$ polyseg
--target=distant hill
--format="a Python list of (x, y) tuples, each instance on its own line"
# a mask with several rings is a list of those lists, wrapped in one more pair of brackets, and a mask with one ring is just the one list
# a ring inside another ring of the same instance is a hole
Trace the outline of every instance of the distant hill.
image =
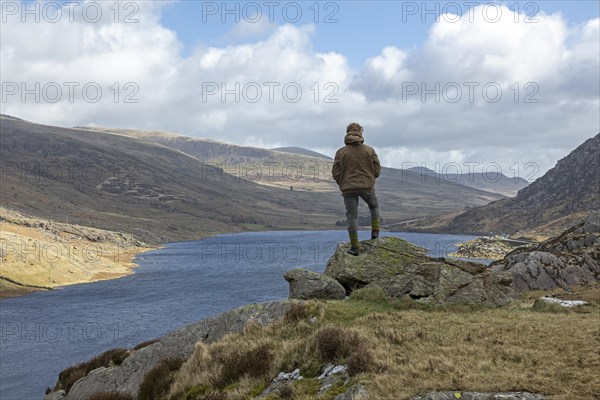
[[(202, 161), (222, 167), (226, 172), (238, 176), (248, 170), (248, 176), (252, 181), (266, 186), (277, 187), (288, 190), (293, 187), (295, 191), (303, 191), (333, 195), (332, 201), (339, 202), (339, 190), (331, 175), (332, 160), (259, 148), (240, 146), (210, 140), (187, 137), (182, 135), (103, 128), (93, 129), (133, 136), (169, 147), (190, 155)], [(377, 185), (383, 218), (389, 222), (441, 214), (486, 204), (505, 196), (472, 188), (445, 180), (435, 179), (422, 179), (414, 173), (399, 169), (383, 168), (381, 177), (377, 181)]]
[(73, 129), (42, 125), (1, 116), (0, 133), (0, 153), (2, 160), (2, 190), (0, 196), (0, 205), (33, 216), (87, 226), (130, 233), (148, 243), (159, 243), (197, 238), (216, 233), (279, 228), (333, 227), (337, 219), (345, 212), (337, 195), (296, 192), (264, 186), (226, 173), (216, 166), (208, 165), (189, 155), (162, 145), (127, 136), (82, 129)]
[(471, 209), (455, 216), (431, 218), (409, 224), (397, 225), (396, 229), (422, 229), (452, 232), (511, 233), (526, 231), (546, 232), (552, 234), (562, 231), (594, 210), (600, 210), (600, 134), (584, 142), (567, 156), (557, 162), (556, 166), (528, 186), (520, 190), (516, 197), (496, 201), (488, 205)]
[(328, 160), (333, 160), (333, 158), (320, 153), (303, 148), (299, 147), (280, 147), (278, 148), (273, 148), (272, 150), (289, 153), (309, 156), (317, 158), (322, 158)]
[(511, 178), (501, 173), (495, 173), (493, 170), (488, 173), (463, 173), (459, 174), (455, 173), (442, 173), (440, 174), (435, 171), (425, 167), (413, 167), (406, 170), (421, 176), (424, 179), (444, 179), (451, 182), (499, 194), (510, 197), (516, 196), (518, 192), (529, 184), (525, 179), (518, 177)]
[[(331, 229), (345, 214), (339, 191), (331, 177), (331, 161), (313, 157), (270, 150), (238, 146), (162, 132), (57, 127), (37, 124), (1, 115), (0, 146), (2, 185), (0, 205), (39, 218), (128, 233), (150, 244), (198, 238), (217, 233), (272, 229)], [(404, 171), (384, 168), (377, 185), (384, 221), (394, 222), (446, 213), (482, 205), (500, 199), (499, 195), (448, 182), (422, 182)], [(368, 213), (367, 207), (361, 206), (361, 214)]]

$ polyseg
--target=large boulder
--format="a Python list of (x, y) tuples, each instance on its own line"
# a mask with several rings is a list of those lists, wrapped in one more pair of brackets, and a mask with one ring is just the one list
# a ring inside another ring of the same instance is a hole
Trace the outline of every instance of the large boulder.
[(494, 262), (491, 266), (494, 270), (514, 273), (513, 287), (519, 291), (542, 289), (568, 288), (572, 286), (587, 283), (596, 282), (600, 277), (600, 218), (598, 213), (593, 213), (584, 221), (567, 230), (558, 236), (547, 240), (534, 248), (518, 249), (508, 254), (504, 259)]
[[(176, 357), (187, 359), (191, 356), (195, 344), (199, 341), (210, 343), (218, 340), (227, 334), (242, 331), (247, 323), (251, 322), (263, 325), (273, 322), (283, 316), (292, 303), (288, 301), (282, 301), (257, 304), (253, 304), (232, 310), (222, 314), (181, 328), (161, 338), (157, 342), (137, 350), (127, 357), (120, 365), (107, 368), (98, 368), (76, 382), (64, 399), (69, 400), (80, 400), (85, 399), (94, 394), (102, 392), (121, 391), (136, 397), (144, 375), (161, 361), (167, 358)], [(47, 395), (46, 399), (62, 398), (53, 393)]]
[(395, 298), (410, 297), (424, 302), (441, 303), (462, 303), (478, 305), (497, 306), (506, 304), (518, 296), (516, 292), (511, 286), (513, 274), (492, 270), (483, 264), (440, 258), (431, 258), (426, 255), (426, 250), (397, 237), (387, 237), (376, 240), (360, 242), (361, 254), (355, 257), (346, 253), (349, 247), (347, 243), (340, 244), (326, 266), (325, 274), (335, 279), (343, 285), (347, 292), (372, 284), (380, 286), (388, 296)]
[(344, 299), (346, 296), (346, 290), (338, 281), (328, 276), (301, 268), (297, 268), (285, 273), (284, 277), (289, 283), (289, 298), (305, 300), (312, 299)]

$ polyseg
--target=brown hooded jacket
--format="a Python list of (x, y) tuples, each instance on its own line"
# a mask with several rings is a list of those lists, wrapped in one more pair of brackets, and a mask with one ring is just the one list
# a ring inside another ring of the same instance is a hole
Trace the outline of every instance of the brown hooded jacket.
[(339, 149), (336, 153), (332, 169), (332, 174), (340, 189), (343, 195), (349, 195), (361, 192), (369, 192), (374, 190), (375, 182), (376, 178), (380, 175), (381, 169), (380, 163), (377, 154), (373, 148), (364, 144), (364, 140), (361, 132), (353, 130), (346, 134), (344, 140), (345, 146)]

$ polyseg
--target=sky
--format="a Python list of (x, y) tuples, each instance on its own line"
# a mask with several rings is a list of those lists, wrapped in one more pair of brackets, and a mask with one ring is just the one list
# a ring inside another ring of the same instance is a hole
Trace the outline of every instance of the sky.
[(176, 132), (190, 136), (261, 147), (300, 146), (331, 155), (342, 145), (346, 124), (356, 121), (364, 126), (365, 142), (376, 149), (384, 166), (403, 168), (419, 165), (444, 173), (488, 171), (535, 180), (584, 141), (600, 132), (600, 1), (511, 1), (507, 2), (447, 1), (188, 1), (55, 1), (27, 2), (2, 0), (0, 34), (1, 112), (38, 123), (71, 127), (90, 125)]

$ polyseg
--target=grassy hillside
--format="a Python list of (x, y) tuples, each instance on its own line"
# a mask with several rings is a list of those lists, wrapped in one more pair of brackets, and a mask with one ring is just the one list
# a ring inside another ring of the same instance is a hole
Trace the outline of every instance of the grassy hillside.
[[(229, 334), (214, 342), (197, 341), (193, 354), (187, 359), (165, 358), (146, 373), (139, 388), (138, 399), (182, 400), (237, 400), (257, 398), (281, 372), (298, 371), (302, 379), (282, 382), (276, 390), (262, 399), (332, 400), (355, 385), (363, 385), (371, 400), (407, 400), (416, 395), (434, 391), (451, 391), (460, 399), (462, 392), (527, 392), (543, 394), (555, 400), (587, 400), (600, 396), (600, 378), (596, 372), (600, 365), (600, 338), (596, 323), (599, 309), (597, 303), (574, 309), (540, 305), (528, 300), (495, 309), (460, 306), (431, 306), (412, 300), (389, 300), (375, 287), (355, 290), (347, 301), (312, 301), (293, 304), (278, 322), (266, 326), (249, 321), (240, 333)], [(86, 363), (71, 367), (62, 373), (56, 388), (66, 388), (79, 377), (100, 366), (115, 367), (113, 354), (120, 355), (119, 363), (152, 341), (130, 350), (118, 349), (109, 351)], [(320, 376), (325, 368), (334, 365), (345, 366), (347, 372), (324, 379)], [(133, 396), (126, 393), (97, 394), (94, 399), (134, 400)], [(262, 305), (251, 305), (255, 310)]]
[(272, 150), (283, 152), (298, 154), (305, 155), (328, 160), (332, 160), (332, 157), (307, 149), (300, 147), (281, 147), (279, 148), (273, 148)]
[[(233, 145), (205, 139), (197, 139), (171, 133), (138, 131), (104, 128), (93, 128), (100, 131), (129, 135), (181, 151), (209, 164), (219, 166), (232, 175), (244, 177), (262, 185), (289, 190), (292, 185), (295, 191), (301, 191), (339, 195), (339, 190), (331, 175), (332, 161), (300, 154)], [(486, 204), (505, 196), (472, 188), (446, 180), (429, 178), (425, 179), (413, 172), (383, 167), (381, 176), (377, 181), (377, 189), (384, 219), (389, 222), (404, 220), (422, 216), (430, 216)], [(332, 201), (339, 201), (339, 197), (334, 197)], [(344, 219), (343, 214), (339, 214), (339, 219)]]
[[(495, 392), (500, 391), (525, 391), (550, 395), (556, 400), (592, 399), (600, 394), (600, 379), (593, 371), (600, 366), (600, 355), (596, 350), (600, 338), (593, 322), (597, 315), (597, 307), (592, 307), (580, 314), (565, 312), (552, 314), (519, 307), (488, 310), (471, 310), (458, 307), (447, 309), (428, 308), (414, 303), (391, 303), (384, 299), (366, 301), (358, 299), (347, 302), (316, 303), (293, 308), (285, 321), (270, 327), (250, 327), (242, 334), (227, 337), (221, 342), (206, 346), (198, 343), (195, 353), (176, 375), (170, 390), (171, 399), (195, 398), (232, 400), (254, 398), (278, 372), (299, 369), (304, 379), (289, 384), (289, 398), (301, 400), (331, 399), (356, 384), (363, 384), (373, 400), (408, 399), (422, 392), (438, 390)], [(318, 394), (322, 382), (316, 378), (327, 363), (348, 365), (349, 382), (338, 381), (327, 391)], [(243, 364), (235, 369), (227, 363), (251, 358), (253, 375), (243, 370)], [(306, 321), (314, 315), (318, 322), (311, 324)], [(260, 358), (261, 351), (268, 355)], [(196, 392), (197, 396), (185, 397)]]
[(224, 173), (221, 169), (204, 163), (191, 156), (164, 146), (130, 137), (80, 129), (70, 129), (36, 124), (2, 116), (1, 124), (2, 188), (0, 205), (32, 215), (63, 222), (127, 232), (149, 243), (155, 243), (196, 238), (214, 233), (277, 228), (332, 227), (336, 219), (345, 214), (339, 197), (332, 194), (327, 196), (270, 188)]

